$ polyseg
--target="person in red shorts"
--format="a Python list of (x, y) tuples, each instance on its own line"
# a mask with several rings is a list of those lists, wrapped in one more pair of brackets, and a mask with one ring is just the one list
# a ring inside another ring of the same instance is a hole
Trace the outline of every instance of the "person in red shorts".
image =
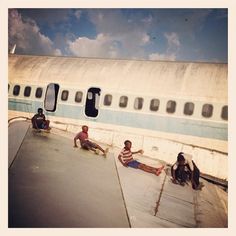
[(79, 139), (81, 147), (86, 150), (91, 150), (95, 152), (97, 154), (99, 154), (99, 149), (105, 155), (108, 151), (108, 149), (104, 150), (102, 147), (95, 143), (90, 141), (88, 138), (88, 126), (84, 125), (82, 127), (82, 131), (77, 134), (74, 138), (74, 147), (77, 148), (77, 140)]
[(143, 150), (139, 150), (135, 152), (132, 152), (131, 150), (132, 142), (128, 140), (127, 139), (124, 143), (125, 147), (123, 148), (118, 156), (119, 161), (121, 162), (123, 166), (128, 167), (137, 168), (135, 169), (140, 169), (147, 172), (152, 173), (158, 176), (162, 171), (164, 168), (164, 166), (162, 166), (158, 168), (152, 167), (145, 164), (141, 163), (136, 160), (133, 159), (133, 154), (135, 154), (139, 153), (143, 154)]

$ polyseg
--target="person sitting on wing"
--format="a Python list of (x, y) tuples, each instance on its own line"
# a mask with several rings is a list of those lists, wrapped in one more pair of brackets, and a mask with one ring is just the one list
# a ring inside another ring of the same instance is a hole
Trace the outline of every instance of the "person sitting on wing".
[(44, 113), (43, 115), (43, 110), (42, 108), (38, 108), (38, 113), (35, 114), (31, 119), (32, 124), (33, 128), (39, 130), (41, 129), (49, 131), (51, 128), (49, 127), (50, 121), (48, 120), (46, 120)]
[(82, 131), (76, 134), (76, 136), (74, 138), (74, 147), (77, 148), (77, 141), (79, 138), (81, 147), (82, 148), (86, 150), (91, 150), (95, 152), (97, 154), (99, 154), (99, 150), (103, 152), (103, 153), (105, 156), (108, 151), (108, 147), (105, 151), (102, 147), (95, 143), (90, 141), (88, 138), (88, 126), (84, 125), (82, 127)]
[(126, 140), (124, 143), (125, 147), (123, 148), (118, 156), (119, 161), (121, 162), (123, 166), (128, 167), (139, 169), (147, 172), (152, 173), (158, 176), (162, 171), (164, 168), (164, 166), (157, 168), (150, 166), (149, 166), (138, 161), (133, 159), (133, 154), (135, 154), (139, 153), (143, 154), (143, 150), (139, 150), (135, 152), (132, 152), (131, 149), (132, 143), (130, 140)]
[(180, 152), (177, 157), (177, 161), (175, 163), (171, 168), (172, 182), (176, 184), (178, 183), (183, 186), (184, 186), (186, 182), (188, 179), (191, 180), (192, 188), (196, 190), (199, 189), (200, 189), (200, 184), (199, 180), (200, 176), (200, 172), (198, 168), (192, 159), (192, 157), (191, 155)]

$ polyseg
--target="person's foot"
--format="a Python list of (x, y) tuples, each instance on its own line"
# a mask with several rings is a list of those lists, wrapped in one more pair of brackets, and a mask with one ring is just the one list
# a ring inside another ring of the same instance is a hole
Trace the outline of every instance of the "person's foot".
[(161, 174), (162, 170), (158, 169), (157, 170), (155, 174), (158, 176)]
[(106, 148), (104, 151), (103, 155), (105, 156), (103, 157), (106, 157), (109, 151), (109, 148)]
[(42, 131), (39, 129), (35, 129), (35, 132), (40, 133)]
[(95, 152), (98, 156), (100, 152), (99, 153), (99, 149), (96, 149)]
[(185, 182), (180, 182), (181, 187), (182, 186), (185, 186)]
[(199, 185), (201, 188), (205, 186), (203, 182), (200, 182)]
[(172, 179), (172, 183), (177, 184), (178, 184), (177, 180), (176, 179)]
[(157, 169), (161, 171), (165, 168), (165, 167), (163, 164), (162, 166)]
[(200, 183), (195, 189), (196, 190), (200, 190), (201, 191), (204, 186), (205, 185)]

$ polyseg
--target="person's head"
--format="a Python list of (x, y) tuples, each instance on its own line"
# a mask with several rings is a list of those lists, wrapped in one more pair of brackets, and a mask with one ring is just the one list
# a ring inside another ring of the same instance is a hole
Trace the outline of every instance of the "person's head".
[(43, 114), (43, 109), (42, 108), (38, 108), (38, 112), (39, 114)]
[(178, 160), (179, 165), (184, 165), (185, 161), (184, 155), (183, 154), (185, 153), (181, 152), (180, 152), (177, 157), (177, 162)]
[(84, 125), (82, 127), (82, 131), (86, 133), (88, 132), (88, 126)]
[(130, 140), (126, 140), (124, 143), (126, 149), (131, 149), (132, 143)]

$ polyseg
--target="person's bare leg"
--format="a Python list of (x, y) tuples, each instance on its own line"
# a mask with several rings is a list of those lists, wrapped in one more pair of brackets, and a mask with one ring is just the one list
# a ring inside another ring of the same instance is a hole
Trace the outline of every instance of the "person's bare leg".
[(144, 171), (155, 174), (158, 176), (161, 172), (164, 167), (165, 166), (163, 166), (159, 168), (152, 167), (144, 164), (140, 164), (138, 168)]
[(45, 122), (45, 128), (44, 129), (48, 130), (52, 129), (49, 127), (50, 122), (51, 121), (47, 120)]
[(101, 146), (100, 147), (97, 143), (96, 145), (96, 148), (103, 152), (104, 155), (106, 155), (109, 149), (107, 147), (105, 151)]
[(105, 153), (105, 151), (102, 147), (97, 144), (95, 145), (97, 145), (97, 149), (98, 149), (104, 153)]
[(140, 169), (147, 172), (155, 174), (157, 172), (157, 168), (156, 168), (149, 166), (148, 166), (144, 164), (141, 164), (137, 167)]
[(96, 153), (97, 154), (98, 154), (97, 151), (97, 149), (89, 146), (88, 149), (89, 150), (90, 150)]

